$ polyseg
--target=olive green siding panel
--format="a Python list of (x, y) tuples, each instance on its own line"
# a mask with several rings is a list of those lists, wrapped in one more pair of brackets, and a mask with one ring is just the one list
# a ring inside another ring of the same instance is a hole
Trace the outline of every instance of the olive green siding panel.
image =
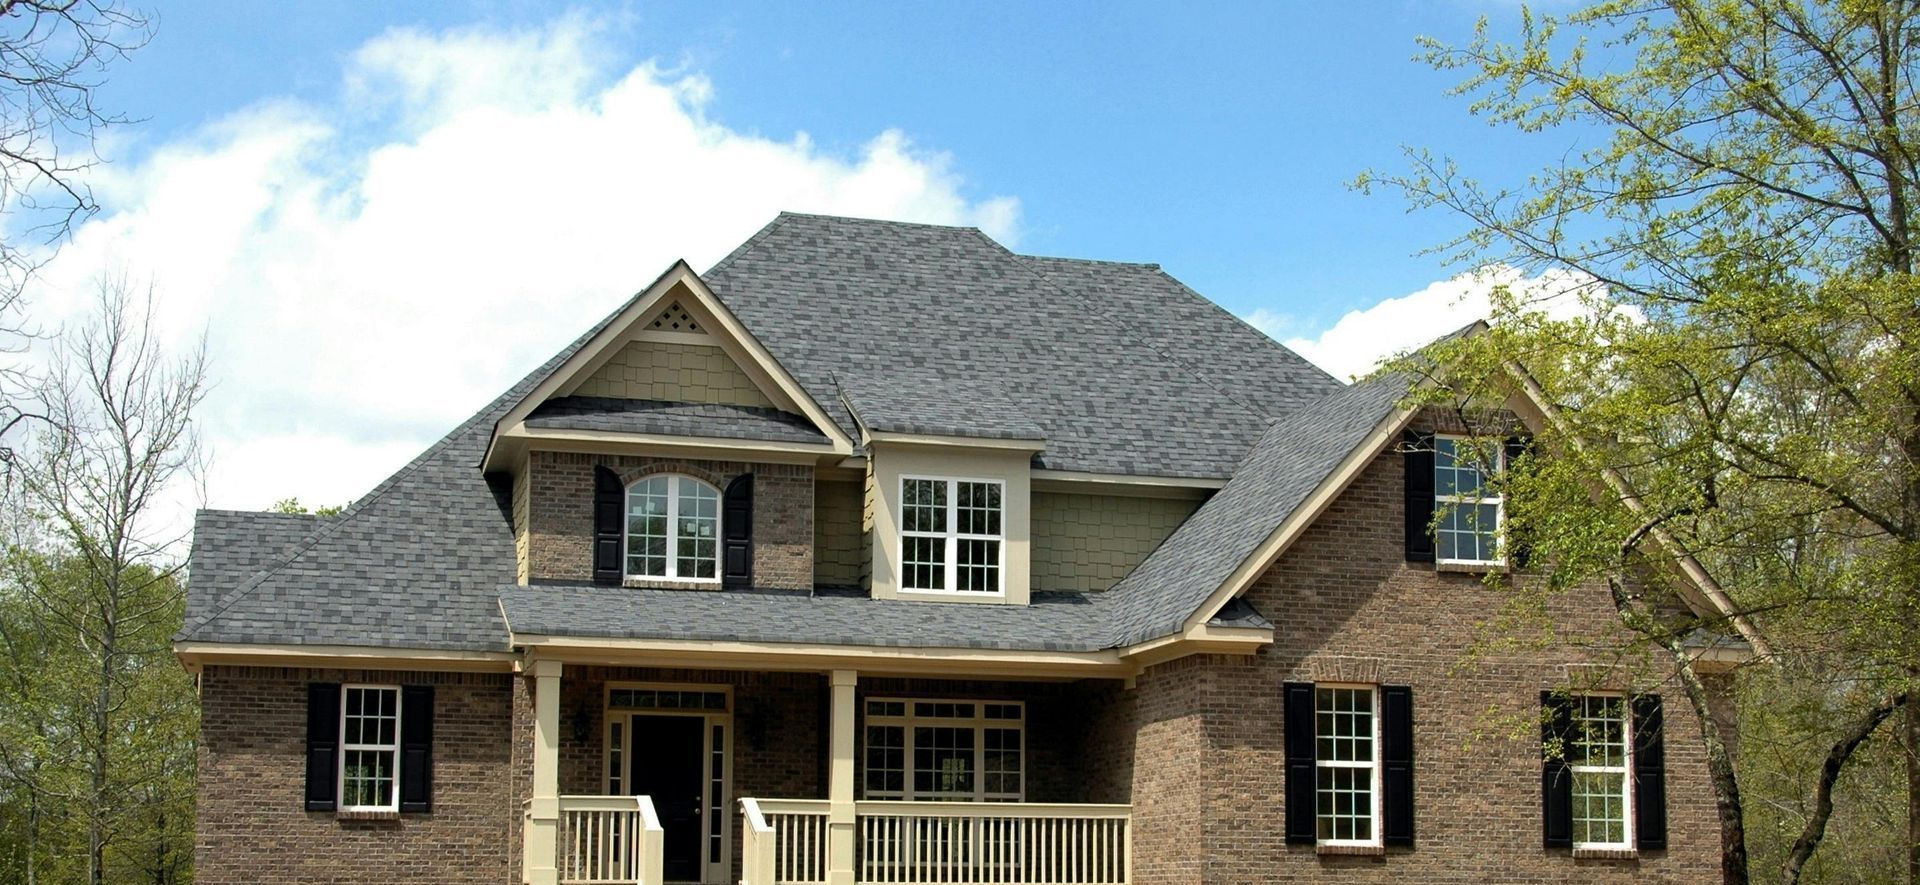
[(1041, 591), (1100, 591), (1108, 589), (1136, 566), (1200, 505), (1196, 499), (1038, 492), (1032, 495), (1032, 588)]
[(652, 341), (631, 341), (575, 390), (574, 395), (680, 402), (692, 402), (755, 406), (774, 405), (751, 379), (720, 347)]
[(815, 542), (814, 581), (817, 586), (839, 586), (856, 587), (862, 584), (863, 567), (868, 557), (862, 528), (863, 488), (859, 482), (821, 482), (816, 485), (814, 501), (814, 524)]

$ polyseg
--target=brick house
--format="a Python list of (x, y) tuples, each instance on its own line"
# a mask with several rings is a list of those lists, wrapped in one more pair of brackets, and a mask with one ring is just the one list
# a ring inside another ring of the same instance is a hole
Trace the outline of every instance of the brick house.
[[(337, 517), (204, 510), (196, 520), (187, 621), (175, 647), (201, 688), (197, 870), (201, 882), (767, 883), (1206, 883), (1304, 881), (1702, 881), (1717, 877), (1720, 832), (1691, 705), (1660, 702), (1664, 671), (1622, 647), (1604, 589), (1554, 596), (1557, 645), (1477, 648), (1483, 624), (1504, 602), (1485, 574), (1537, 580), (1502, 541), (1499, 474), (1509, 453), (1454, 413), (1403, 408), (1409, 380), (1391, 375), (1343, 385), (1150, 265), (1025, 257), (969, 229), (784, 214), (703, 275), (681, 263)], [(1532, 410), (1516, 400), (1486, 414), (1521, 434)], [(1738, 650), (1702, 648), (1702, 668), (1730, 667)]]

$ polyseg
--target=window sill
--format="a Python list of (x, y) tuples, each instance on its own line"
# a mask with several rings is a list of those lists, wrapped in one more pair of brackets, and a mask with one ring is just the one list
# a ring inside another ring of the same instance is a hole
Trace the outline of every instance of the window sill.
[(343, 810), (335, 813), (336, 820), (345, 821), (397, 821), (401, 819), (400, 813), (395, 810)]
[(684, 580), (660, 578), (644, 578), (628, 577), (623, 580), (623, 587), (637, 589), (703, 590), (717, 591), (722, 589), (721, 581), (714, 580)]
[(1506, 563), (1484, 562), (1436, 562), (1436, 571), (1444, 573), (1483, 574), (1495, 573), (1506, 574), (1512, 571)]
[(1633, 860), (1638, 858), (1638, 851), (1633, 848), (1574, 848), (1571, 855), (1577, 859), (1598, 859)]
[(1386, 853), (1383, 845), (1351, 845), (1329, 844), (1315, 844), (1316, 855), (1331, 856), (1382, 856)]

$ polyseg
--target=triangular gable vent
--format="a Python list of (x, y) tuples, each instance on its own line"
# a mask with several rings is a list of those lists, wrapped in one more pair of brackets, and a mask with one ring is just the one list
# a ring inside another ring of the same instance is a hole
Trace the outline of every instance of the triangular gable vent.
[(653, 331), (682, 332), (699, 334), (703, 331), (697, 322), (678, 301), (674, 301), (650, 322), (646, 328)]

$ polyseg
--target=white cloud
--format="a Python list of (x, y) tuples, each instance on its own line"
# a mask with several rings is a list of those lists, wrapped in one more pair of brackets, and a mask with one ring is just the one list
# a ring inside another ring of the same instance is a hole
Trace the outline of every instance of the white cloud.
[(115, 212), (88, 223), (50, 265), (35, 310), (50, 323), (70, 318), (102, 267), (116, 267), (158, 286), (166, 338), (183, 346), (206, 330), (217, 384), (201, 414), (213, 461), (207, 505), (255, 509), (292, 494), (311, 505), (342, 503), (366, 490), (682, 257), (704, 268), (784, 209), (980, 226), (1004, 242), (1017, 238), (1020, 206), (1013, 198), (968, 199), (947, 156), (918, 149), (900, 131), (880, 131), (852, 158), (822, 151), (802, 133), (784, 142), (740, 131), (707, 117), (714, 87), (697, 73), (671, 73), (654, 64), (611, 67), (593, 21), (571, 16), (538, 31), (391, 31), (360, 48), (343, 63), (339, 100), (327, 103), (271, 101), (243, 110), (102, 174), (93, 187)]
[[(1492, 314), (1490, 295), (1498, 287), (1506, 287), (1523, 304), (1557, 318), (1576, 316), (1586, 312), (1579, 296), (1593, 291), (1596, 284), (1591, 278), (1561, 270), (1547, 270), (1534, 277), (1508, 265), (1493, 265), (1430, 284), (1421, 290), (1348, 313), (1314, 337), (1291, 337), (1283, 343), (1338, 378), (1348, 379), (1366, 374), (1387, 358), (1419, 346)], [(1263, 309), (1256, 310), (1247, 321), (1275, 337), (1288, 318)]]

